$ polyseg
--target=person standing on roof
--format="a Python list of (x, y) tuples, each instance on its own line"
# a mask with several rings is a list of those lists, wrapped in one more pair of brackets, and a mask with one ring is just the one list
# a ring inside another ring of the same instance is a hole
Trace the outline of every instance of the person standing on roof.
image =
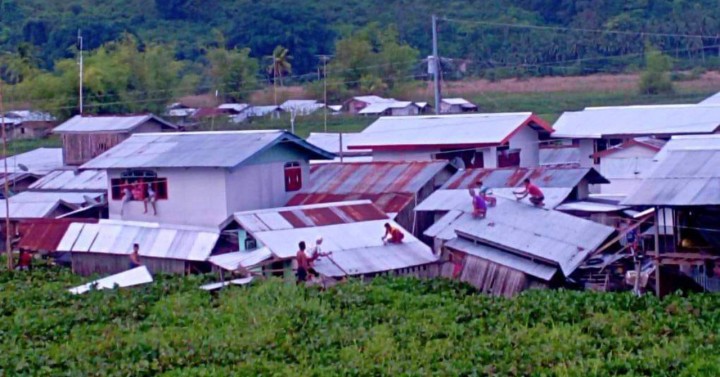
[(310, 257), (306, 252), (306, 244), (304, 241), (300, 241), (298, 245), (299, 249), (296, 254), (297, 268), (296, 276), (297, 280), (297, 284), (306, 283), (312, 264), (318, 257), (317, 255)]
[(390, 223), (384, 223), (385, 233), (382, 239), (385, 244), (389, 243), (398, 244), (402, 243), (404, 236), (403, 232), (401, 230), (390, 225)]
[(130, 259), (129, 266), (130, 270), (141, 266), (139, 255), (139, 244), (135, 243), (134, 245), (133, 243), (133, 250), (130, 255), (129, 258)]
[(528, 196), (530, 196), (529, 201), (534, 205), (539, 207), (544, 206), (544, 195), (542, 191), (527, 178), (523, 181), (524, 185), (524, 190), (519, 192), (513, 192), (517, 200), (519, 201)]
[(469, 193), (472, 199), (472, 203), (473, 209), (472, 215), (475, 219), (479, 217), (484, 218), (486, 217), (487, 209), (487, 204), (484, 195), (480, 194), (477, 194), (473, 188), (469, 188)]

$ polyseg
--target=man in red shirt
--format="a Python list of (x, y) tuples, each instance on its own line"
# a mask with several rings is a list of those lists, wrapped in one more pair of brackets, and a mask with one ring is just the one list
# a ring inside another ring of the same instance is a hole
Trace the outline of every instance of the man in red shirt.
[(398, 244), (402, 243), (403, 237), (404, 239), (404, 234), (398, 229), (392, 226), (388, 223), (384, 224), (385, 229), (385, 233), (382, 239), (384, 243), (388, 243)]
[(16, 270), (25, 271), (29, 271), (31, 268), (32, 261), (32, 257), (31, 253), (26, 250), (22, 249), (20, 251), (18, 264), (16, 268)]
[(530, 180), (526, 178), (524, 181), (524, 190), (520, 192), (514, 192), (518, 201), (519, 201), (528, 196), (530, 196), (529, 200), (533, 205), (538, 206), (544, 206), (544, 194), (536, 185), (532, 184)]

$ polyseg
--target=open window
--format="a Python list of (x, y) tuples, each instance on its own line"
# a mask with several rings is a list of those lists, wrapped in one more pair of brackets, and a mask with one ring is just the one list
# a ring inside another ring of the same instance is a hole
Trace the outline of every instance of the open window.
[(168, 187), (167, 178), (157, 176), (157, 173), (147, 170), (129, 170), (122, 173), (120, 178), (111, 179), (111, 196), (112, 200), (123, 200), (126, 189), (131, 193), (131, 200), (141, 201), (149, 196), (152, 190), (155, 194), (157, 200), (164, 200), (168, 199)]
[(302, 170), (299, 162), (288, 162), (284, 166), (285, 191), (288, 192), (299, 191), (302, 187)]

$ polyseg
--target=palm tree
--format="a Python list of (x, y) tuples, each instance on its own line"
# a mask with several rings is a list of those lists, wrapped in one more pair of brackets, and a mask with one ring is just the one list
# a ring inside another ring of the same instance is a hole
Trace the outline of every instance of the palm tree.
[(268, 73), (273, 74), (273, 82), (279, 78), (281, 87), (283, 85), (282, 76), (291, 72), (292, 71), (292, 67), (289, 61), (292, 60), (292, 56), (289, 54), (289, 50), (281, 46), (277, 46), (274, 50), (272, 56), (271, 55), (272, 60), (271, 64), (267, 67)]

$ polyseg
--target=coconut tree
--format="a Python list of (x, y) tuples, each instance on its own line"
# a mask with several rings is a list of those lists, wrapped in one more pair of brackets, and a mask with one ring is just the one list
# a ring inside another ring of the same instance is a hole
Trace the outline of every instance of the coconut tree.
[(277, 46), (274, 50), (272, 56), (271, 55), (272, 60), (271, 64), (267, 67), (268, 73), (273, 74), (273, 81), (279, 79), (280, 85), (283, 86), (282, 76), (285, 74), (291, 73), (292, 67), (290, 60), (292, 60), (292, 56), (289, 54), (289, 50), (282, 46)]

